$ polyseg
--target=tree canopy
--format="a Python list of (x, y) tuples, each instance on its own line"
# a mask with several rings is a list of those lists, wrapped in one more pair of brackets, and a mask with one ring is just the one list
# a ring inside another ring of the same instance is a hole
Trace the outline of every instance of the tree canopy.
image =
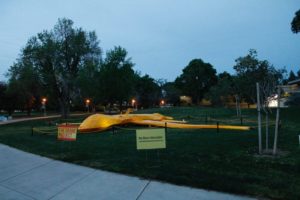
[(292, 81), (296, 79), (297, 79), (297, 77), (293, 71), (291, 70), (289, 74), (289, 76), (287, 80), (288, 81)]
[(8, 75), (9, 79), (8, 84), (4, 84), (2, 88), (3, 100), (7, 101), (5, 108), (11, 112), (16, 109), (27, 109), (29, 114), (32, 109), (39, 109), (41, 105), (41, 97), (48, 97), (47, 106), (53, 109), (60, 108), (62, 115), (67, 118), (71, 106), (80, 106), (84, 109), (84, 100), (90, 99), (93, 106), (100, 105), (111, 105), (117, 103), (121, 106), (125, 103), (128, 103), (134, 97), (140, 99), (139, 105), (145, 107), (154, 105), (160, 97), (161, 89), (154, 79), (147, 75), (142, 77), (137, 73), (133, 69), (134, 64), (128, 56), (126, 49), (119, 46), (107, 51), (104, 60), (102, 57), (102, 53), (95, 31), (88, 32), (73, 26), (73, 21), (69, 19), (64, 18), (59, 20), (52, 30), (45, 30), (30, 38), (25, 46), (21, 51), (20, 57), (16, 61), (10, 68)]
[(58, 101), (63, 116), (67, 117), (72, 100), (77, 94), (75, 85), (79, 70), (84, 67), (86, 62), (89, 60), (96, 60), (99, 56), (101, 52), (95, 32), (88, 32), (84, 31), (80, 28), (74, 28), (72, 20), (63, 18), (58, 20), (58, 23), (54, 26), (53, 30), (48, 31), (44, 31), (31, 38), (26, 45), (22, 52), (22, 56), (21, 63), (28, 62), (39, 74), (40, 80), (45, 87), (47, 92), (44, 93), (50, 94)]
[(228, 73), (226, 71), (224, 72), (219, 74), (218, 76), (218, 80), (216, 85), (212, 86), (206, 96), (210, 100), (213, 105), (222, 106), (227, 102), (229, 102), (230, 99), (235, 93), (234, 77), (233, 77)]
[(37, 71), (35, 70), (33, 64), (32, 66), (30, 62), (23, 61), (25, 60), (20, 60), (19, 62), (14, 64), (10, 69), (8, 74), (10, 78), (9, 80), (9, 84), (7, 90), (7, 92), (11, 94), (11, 95), (15, 93), (15, 96), (17, 96), (16, 107), (21, 110), (27, 110), (28, 115), (30, 115), (31, 111), (33, 108), (37, 108), (39, 105), (40, 96), (42, 88), (39, 75)]
[(141, 104), (139, 105), (147, 108), (156, 105), (161, 97), (161, 89), (157, 82), (152, 78), (148, 75), (147, 74), (141, 77), (138, 76), (136, 82), (135, 88), (136, 93), (135, 95), (137, 98), (138, 104)]
[(291, 23), (291, 29), (293, 33), (297, 33), (300, 32), (300, 10), (298, 10), (295, 14), (295, 15)]
[(276, 70), (274, 66), (270, 64), (267, 60), (262, 60), (262, 61), (257, 58), (257, 51), (251, 48), (246, 56), (237, 58), (234, 68), (236, 71), (236, 78), (235, 83), (237, 88), (237, 92), (249, 103), (254, 103), (256, 96), (256, 87), (254, 83), (259, 82), (267, 87), (267, 85), (272, 85), (273, 89), (282, 80), (282, 76), (283, 70)]
[(135, 74), (133, 68), (134, 64), (132, 63), (130, 58), (127, 58), (127, 50), (119, 46), (111, 50), (106, 53), (106, 57), (100, 69), (99, 84), (101, 85), (100, 90), (102, 98), (103, 96), (103, 101), (111, 104), (118, 101), (121, 106), (123, 101), (127, 101), (132, 96), (135, 78)]
[(188, 95), (192, 97), (194, 102), (195, 103), (199, 103), (199, 101), (203, 98), (204, 94), (208, 91), (210, 87), (216, 84), (217, 80), (216, 71), (210, 63), (206, 63), (204, 62), (200, 59), (195, 59), (191, 61), (190, 61), (188, 65), (182, 70), (183, 72), (180, 76), (176, 78), (175, 82), (177, 87), (183, 91), (184, 95)]
[[(200, 59), (191, 60), (174, 82), (167, 82), (161, 79), (156, 80), (148, 75), (142, 76), (133, 69), (134, 65), (125, 48), (117, 46), (103, 54), (99, 45), (99, 41), (94, 31), (85, 31), (81, 28), (74, 27), (73, 21), (62, 17), (51, 30), (45, 30), (30, 38), (21, 52), (15, 63), (10, 68), (8, 74), (8, 83), (0, 83), (0, 106), (11, 114), (15, 109), (26, 110), (29, 115), (32, 109), (40, 109), (42, 96), (48, 98), (47, 105), (51, 109), (60, 109), (63, 116), (67, 117), (71, 108), (77, 108), (84, 109), (85, 99), (90, 99), (93, 107), (107, 105), (119, 104), (121, 110), (123, 105), (129, 105), (132, 98), (136, 99), (139, 107), (149, 107), (157, 105), (163, 99), (168, 103), (179, 104), (181, 95), (191, 96), (195, 104), (199, 103), (203, 97), (207, 97), (216, 105), (224, 105), (224, 100), (238, 94), (249, 103), (255, 102), (255, 82), (261, 82), (267, 88), (279, 83), (282, 78), (282, 70), (278, 70), (266, 60), (258, 60), (256, 50), (250, 50), (247, 55), (236, 59), (235, 69), (237, 74), (233, 76), (225, 72), (216, 76), (216, 71), (212, 65)], [(291, 26), (298, 27), (299, 11), (298, 10)], [(296, 75), (293, 72), (288, 80), (295, 79)]]

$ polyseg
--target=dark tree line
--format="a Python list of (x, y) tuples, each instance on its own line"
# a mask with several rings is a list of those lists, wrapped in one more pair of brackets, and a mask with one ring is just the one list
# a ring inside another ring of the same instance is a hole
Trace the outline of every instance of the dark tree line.
[[(63, 18), (59, 20), (52, 30), (44, 31), (29, 39), (26, 45), (21, 51), (20, 56), (10, 68), (7, 74), (9, 79), (7, 83), (0, 82), (0, 110), (6, 110), (10, 114), (15, 110), (26, 110), (29, 115), (32, 109), (39, 110), (41, 106), (41, 98), (47, 98), (47, 107), (53, 110), (60, 110), (63, 116), (67, 117), (70, 110), (85, 109), (85, 99), (91, 99), (91, 106), (95, 108), (99, 105), (110, 107), (117, 104), (121, 110), (123, 106), (131, 105), (131, 100), (135, 99), (139, 107), (150, 107), (159, 105), (160, 100), (164, 99), (168, 104), (180, 105), (180, 95), (192, 96), (193, 104), (197, 105), (204, 98), (210, 100), (213, 105), (221, 106), (237, 97), (250, 104), (255, 102), (255, 83), (259, 82), (268, 87), (284, 82), (284, 70), (278, 70), (266, 60), (258, 60), (256, 51), (251, 49), (247, 55), (237, 58), (233, 67), (236, 73), (232, 75), (226, 72), (218, 74), (212, 65), (200, 59), (192, 59), (173, 83), (154, 79), (148, 75), (142, 75), (134, 70), (134, 65), (125, 48), (117, 46), (103, 54), (98, 38), (94, 31), (89, 32), (74, 26), (72, 20)], [(299, 10), (292, 23), (292, 29), (296, 34), (299, 30)], [(291, 71), (289, 78), (285, 81), (290, 81), (299, 77), (300, 70), (297, 75)]]
[[(59, 109), (64, 117), (67, 117), (71, 108), (84, 105), (84, 99), (90, 99), (93, 107), (98, 104), (111, 105), (117, 103), (121, 106), (132, 98), (140, 96), (140, 104), (148, 105), (153, 104), (153, 97), (160, 97), (160, 88), (154, 80), (148, 76), (142, 77), (133, 70), (134, 63), (128, 57), (126, 49), (119, 47), (115, 47), (107, 52), (104, 59), (102, 59), (102, 52), (95, 32), (89, 32), (85, 31), (81, 28), (74, 27), (71, 19), (60, 19), (51, 31), (44, 31), (29, 39), (26, 45), (21, 51), (20, 57), (16, 61), (10, 68), (8, 74), (9, 79), (7, 83), (1, 83), (0, 87), (1, 103), (1, 109), (7, 110), (10, 114), (15, 110), (27, 110), (29, 115), (31, 110), (40, 108), (42, 98), (47, 98), (47, 106), (55, 110)], [(147, 84), (141, 84), (145, 79), (153, 85), (149, 89)], [(142, 93), (146, 93), (150, 96), (146, 97)]]

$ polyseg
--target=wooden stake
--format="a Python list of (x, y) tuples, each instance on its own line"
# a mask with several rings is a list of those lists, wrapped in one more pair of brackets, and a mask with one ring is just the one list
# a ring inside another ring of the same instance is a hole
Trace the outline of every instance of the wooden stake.
[(259, 154), (263, 153), (262, 152), (262, 143), (261, 128), (261, 112), (260, 101), (260, 97), (259, 84), (257, 81), (256, 85), (257, 93), (257, 103), (258, 119), (258, 138)]
[(276, 155), (277, 153), (278, 134), (279, 124), (280, 107), (280, 88), (278, 85), (278, 90), (277, 94), (278, 92), (277, 103), (277, 107), (276, 120), (275, 131), (274, 140), (273, 151), (273, 155)]

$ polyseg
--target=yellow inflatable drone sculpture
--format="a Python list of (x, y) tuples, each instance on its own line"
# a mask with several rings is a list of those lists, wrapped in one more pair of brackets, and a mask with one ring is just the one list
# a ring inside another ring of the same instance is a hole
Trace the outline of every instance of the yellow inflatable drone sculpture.
[(189, 129), (217, 129), (242, 130), (248, 130), (251, 128), (247, 126), (220, 125), (211, 125), (191, 124), (187, 124), (183, 121), (172, 120), (173, 118), (156, 113), (152, 114), (131, 114), (125, 113), (127, 114), (113, 115), (95, 114), (90, 116), (83, 121), (80, 125), (78, 129), (81, 132), (91, 132), (107, 130), (113, 126), (120, 125), (129, 124), (146, 125), (160, 127), (176, 128)]

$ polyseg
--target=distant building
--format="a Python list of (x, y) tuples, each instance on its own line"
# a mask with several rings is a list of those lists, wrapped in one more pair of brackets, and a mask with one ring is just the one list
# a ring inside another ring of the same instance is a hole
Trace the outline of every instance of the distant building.
[(300, 78), (289, 82), (288, 81), (288, 85), (292, 86), (293, 89), (294, 87), (294, 92), (297, 91), (295, 92), (300, 92)]
[(212, 104), (210, 100), (203, 98), (199, 104), (199, 105), (204, 106), (212, 106)]
[(180, 104), (183, 105), (192, 105), (192, 97), (188, 96), (187, 96), (183, 95), (185, 96), (180, 96)]
[[(283, 94), (281, 98), (280, 99), (280, 107), (288, 107), (287, 103), (294, 94), (300, 93), (300, 79), (296, 79), (296, 80), (288, 82), (288, 84), (286, 85), (281, 86), (282, 90), (283, 90)], [(277, 94), (268, 98), (268, 106), (271, 107), (277, 107)]]
[(291, 91), (289, 91), (288, 104), (294, 106), (300, 106), (300, 78), (297, 79), (293, 81), (288, 82)]
[[(268, 102), (268, 107), (270, 108), (274, 108), (278, 107), (278, 95), (276, 95), (278, 94), (274, 95), (270, 97), (269, 96), (267, 100)], [(288, 99), (287, 97), (281, 97), (279, 101), (280, 107), (280, 108), (289, 107), (286, 104), (286, 103)]]

